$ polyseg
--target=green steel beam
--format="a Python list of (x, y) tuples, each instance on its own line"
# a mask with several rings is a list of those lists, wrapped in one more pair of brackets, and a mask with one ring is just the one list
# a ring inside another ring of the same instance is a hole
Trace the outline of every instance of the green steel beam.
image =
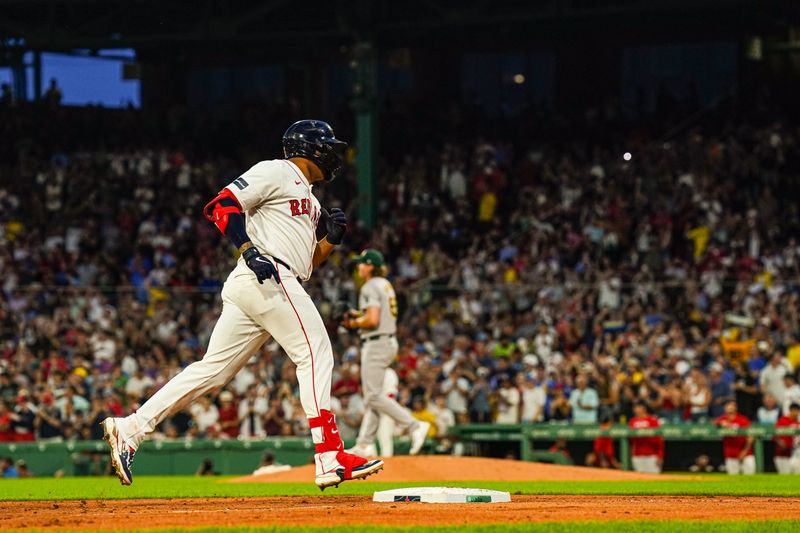
[(355, 113), (356, 133), (356, 165), (358, 192), (358, 219), (369, 231), (375, 226), (377, 213), (377, 187), (378, 117), (376, 101), (377, 85), (377, 63), (376, 52), (370, 42), (360, 42), (354, 48), (355, 74), (353, 109)]

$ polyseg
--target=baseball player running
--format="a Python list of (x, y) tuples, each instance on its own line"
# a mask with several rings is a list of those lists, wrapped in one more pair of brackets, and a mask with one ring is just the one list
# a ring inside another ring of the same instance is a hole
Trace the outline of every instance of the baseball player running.
[(362, 341), (361, 354), (361, 373), (362, 387), (366, 408), (355, 447), (351, 449), (352, 453), (370, 456), (376, 454), (374, 444), (379, 425), (380, 415), (384, 414), (394, 419), (399, 427), (410, 431), (411, 441), (410, 455), (416, 455), (420, 451), (430, 428), (430, 423), (415, 420), (409, 410), (384, 393), (384, 381), (387, 370), (399, 351), (396, 337), (397, 301), (392, 284), (384, 277), (386, 273), (383, 255), (376, 249), (367, 249), (356, 259), (359, 277), (365, 280), (359, 294), (359, 311), (349, 311), (349, 317), (342, 322), (347, 329), (358, 329)]
[(226, 280), (222, 292), (223, 307), (203, 358), (187, 367), (159, 390), (133, 414), (124, 418), (107, 418), (102, 423), (106, 440), (111, 448), (112, 463), (123, 486), (132, 484), (132, 460), (141, 442), (167, 416), (182, 409), (199, 397), (220, 388), (232, 378), (270, 337), (279, 343), (296, 366), (301, 402), (307, 417), (316, 449), (316, 484), (323, 490), (347, 480), (364, 478), (382, 469), (383, 461), (366, 459), (345, 452), (330, 405), (333, 352), (324, 324), (313, 302), (301, 285), (342, 240), (347, 228), (344, 213), (338, 209), (324, 210), (312, 192), (312, 184), (331, 181), (341, 172), (344, 143), (337, 139), (328, 123), (316, 120), (302, 120), (290, 126), (283, 136), (284, 159), (259, 162), (227, 186), (205, 206), (204, 215), (242, 252), (238, 262)]

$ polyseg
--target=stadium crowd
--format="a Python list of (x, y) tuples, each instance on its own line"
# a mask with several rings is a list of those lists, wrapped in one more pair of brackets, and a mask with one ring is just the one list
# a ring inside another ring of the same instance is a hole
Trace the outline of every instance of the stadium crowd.
[[(754, 422), (773, 424), (800, 396), (800, 250), (796, 176), (800, 173), (800, 130), (775, 121), (756, 124), (743, 121), (710, 130), (690, 129), (663, 141), (634, 129), (620, 139), (558, 142), (477, 136), (438, 140), (385, 161), (380, 170), (379, 223), (371, 233), (354, 221), (344, 243), (306, 284), (329, 328), (337, 360), (333, 384), (334, 405), (344, 439), (356, 436), (362, 412), (357, 336), (339, 326), (342, 310), (355, 304), (357, 285), (350, 258), (366, 245), (383, 250), (401, 303), (398, 398), (420, 418), (434, 422), (432, 436), (443, 437), (451, 425), (462, 422), (591, 423), (603, 420), (628, 421), (639, 402), (663, 421), (685, 423), (713, 421), (734, 398), (741, 414)], [(136, 111), (83, 110), (87, 117), (51, 109), (52, 128), (41, 129), (26, 110), (7, 111), (0, 128), (6, 141), (0, 154), (0, 441), (44, 439), (100, 439), (102, 418), (128, 414), (186, 365), (202, 356), (219, 310), (219, 289), (236, 259), (234, 250), (201, 215), (203, 204), (258, 157), (219, 153), (150, 136)], [(293, 366), (275, 343), (268, 343), (221, 393), (204, 399), (162, 425), (160, 437), (258, 438), (267, 435), (308, 435), (307, 422), (299, 406)], [(352, 171), (331, 186), (316, 191), (324, 207), (341, 207), (356, 220), (355, 181)], [(80, 137), (82, 121), (101, 121), (114, 135)], [(289, 112), (265, 110), (278, 132), (288, 123)]]

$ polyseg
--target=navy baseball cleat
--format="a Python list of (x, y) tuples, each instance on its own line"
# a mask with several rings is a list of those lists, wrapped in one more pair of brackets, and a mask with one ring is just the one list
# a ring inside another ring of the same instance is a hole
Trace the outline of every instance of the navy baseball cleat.
[(350, 480), (363, 479), (382, 470), (384, 465), (383, 461), (378, 459), (368, 461), (361, 465), (352, 467), (349, 477), (344, 466), (338, 468), (334, 471), (316, 476), (315, 482), (322, 492), (326, 488), (331, 486), (338, 487), (340, 483)]
[(132, 470), (132, 466), (135, 450), (124, 441), (118, 428), (115, 419), (110, 417), (103, 420), (102, 425), (104, 433), (104, 440), (107, 442), (111, 449), (110, 453), (111, 463), (122, 485), (131, 485), (133, 480)]

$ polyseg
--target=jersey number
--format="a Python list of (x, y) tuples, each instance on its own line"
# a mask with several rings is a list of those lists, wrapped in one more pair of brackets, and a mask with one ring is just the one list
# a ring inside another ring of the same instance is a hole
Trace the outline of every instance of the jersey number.
[(249, 185), (248, 183), (245, 179), (240, 177), (241, 178), (238, 178), (232, 182), (239, 190), (243, 190), (245, 188)]

